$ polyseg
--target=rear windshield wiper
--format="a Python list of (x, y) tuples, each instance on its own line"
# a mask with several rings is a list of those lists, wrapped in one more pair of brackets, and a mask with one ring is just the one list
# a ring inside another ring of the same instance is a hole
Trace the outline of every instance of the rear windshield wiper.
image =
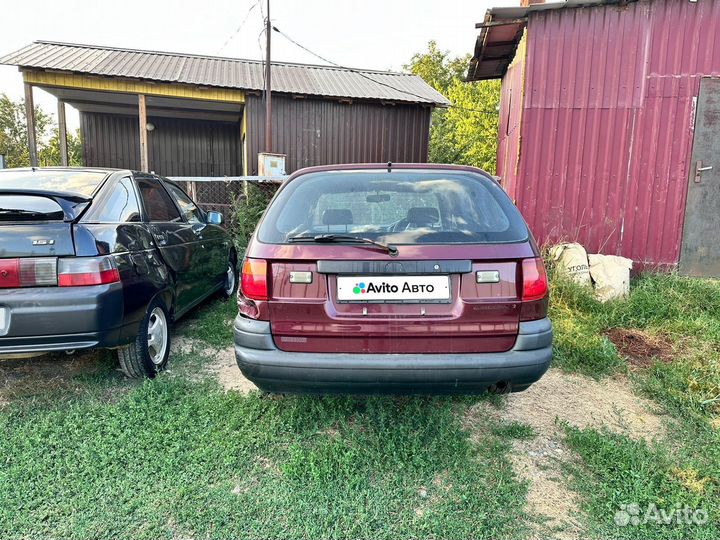
[(321, 234), (314, 236), (295, 236), (288, 238), (288, 242), (311, 242), (322, 243), (345, 242), (355, 242), (372, 245), (379, 247), (386, 251), (389, 255), (394, 256), (398, 254), (398, 249), (394, 246), (366, 238), (350, 235)]

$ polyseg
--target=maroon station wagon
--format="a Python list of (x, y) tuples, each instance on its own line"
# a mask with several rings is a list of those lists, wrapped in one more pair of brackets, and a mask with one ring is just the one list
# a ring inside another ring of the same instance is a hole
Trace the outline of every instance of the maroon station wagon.
[(537, 247), (521, 215), (497, 182), (479, 169), (450, 165), (378, 164), (317, 167), (299, 170), (286, 181), (267, 208), (246, 251), (238, 296), (239, 312), (234, 324), (237, 363), (245, 376), (267, 392), (355, 393), (465, 393), (522, 391), (540, 378), (548, 368), (552, 357), (552, 326), (547, 317), (548, 285), (544, 266)]

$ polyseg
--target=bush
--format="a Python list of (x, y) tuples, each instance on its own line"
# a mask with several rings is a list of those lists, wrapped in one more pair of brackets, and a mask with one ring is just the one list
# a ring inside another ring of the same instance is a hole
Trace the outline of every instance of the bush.
[(233, 198), (231, 204), (231, 216), (229, 224), (229, 231), (234, 240), (238, 253), (242, 257), (262, 215), (277, 189), (277, 184), (262, 184), (246, 182), (244, 192)]

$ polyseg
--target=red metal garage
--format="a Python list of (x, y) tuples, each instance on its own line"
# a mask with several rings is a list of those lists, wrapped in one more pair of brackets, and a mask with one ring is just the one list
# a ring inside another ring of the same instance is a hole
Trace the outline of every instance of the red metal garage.
[(573, 0), (548, 4), (536, 1), (518, 8), (489, 9), (481, 28), (467, 80), (503, 78), (497, 170), (505, 189), (514, 197), (541, 242), (571, 239), (585, 243), (590, 250), (627, 256), (644, 266), (678, 268), (685, 274), (720, 276), (720, 83), (720, 0)]

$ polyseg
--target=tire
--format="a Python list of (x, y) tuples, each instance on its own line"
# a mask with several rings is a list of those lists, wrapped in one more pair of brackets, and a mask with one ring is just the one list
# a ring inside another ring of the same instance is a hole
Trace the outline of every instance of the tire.
[(223, 287), (221, 291), (221, 295), (224, 300), (227, 300), (234, 297), (238, 286), (238, 273), (236, 255), (231, 252), (228, 262), (228, 266)]
[(156, 298), (149, 305), (134, 342), (117, 350), (120, 367), (124, 374), (131, 378), (153, 378), (167, 366), (170, 348), (170, 342), (169, 319), (167, 309), (162, 301)]

